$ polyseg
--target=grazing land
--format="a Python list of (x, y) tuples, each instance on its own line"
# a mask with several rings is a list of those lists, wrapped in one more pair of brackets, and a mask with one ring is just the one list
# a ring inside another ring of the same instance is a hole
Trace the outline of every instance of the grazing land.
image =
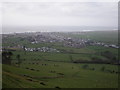
[(59, 88), (57, 89), (64, 88), (118, 88), (118, 76), (119, 72), (118, 68), (120, 63), (118, 58), (118, 48), (119, 50), (118, 41), (118, 32), (116, 31), (94, 31), (90, 32), (45, 32), (27, 33), (7, 34), (3, 34), (3, 44), (2, 51), (3, 59), (2, 70), (3, 80), (2, 82), (3, 88)]

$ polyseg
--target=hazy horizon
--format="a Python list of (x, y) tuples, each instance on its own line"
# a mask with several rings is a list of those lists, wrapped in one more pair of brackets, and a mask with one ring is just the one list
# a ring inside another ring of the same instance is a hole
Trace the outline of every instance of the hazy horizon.
[[(4, 33), (8, 33), (33, 31), (71, 31), (92, 30), (116, 30), (118, 26), (118, 3), (116, 2), (37, 2), (5, 2), (3, 3), (2, 4), (2, 32)], [(58, 26), (58, 28), (55, 27)]]
[(105, 31), (105, 30), (109, 31), (114, 30), (118, 30), (117, 27), (108, 27), (94, 26), (15, 26), (17, 27), (11, 26), (7, 26), (9, 27), (2, 27), (2, 34), (17, 33), (33, 32), (73, 32), (88, 31)]

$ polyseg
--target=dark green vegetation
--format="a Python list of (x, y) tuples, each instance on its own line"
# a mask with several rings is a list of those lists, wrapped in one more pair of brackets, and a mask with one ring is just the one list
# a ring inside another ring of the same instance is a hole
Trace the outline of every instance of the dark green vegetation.
[(118, 61), (118, 50), (113, 48), (108, 48), (97, 46), (88, 46), (88, 47), (77, 49), (66, 47), (55, 47), (62, 51), (64, 52), (60, 53), (56, 53), (40, 52), (27, 52), (19, 50), (20, 51), (16, 50), (18, 51), (13, 51), (13, 55), (14, 54), (12, 58), (16, 60), (17, 59), (18, 61), (18, 58), (15, 58), (19, 55), (21, 56), (21, 60), (30, 60), (28, 59), (36, 60), (40, 60), (55, 61), (73, 62), (89, 62), (104, 63), (112, 63), (116, 64)]
[[(12, 46), (8, 48), (13, 50), (10, 50), (11, 53), (12, 51), (11, 60), (11, 65), (6, 64), (3, 64), (3, 73), (2, 71), (3, 77), (3, 88), (59, 88), (110, 88), (118, 88), (118, 73), (119, 73), (118, 69), (118, 65), (116, 65), (118, 61), (118, 49), (108, 47), (98, 46), (89, 46), (82, 48), (75, 48), (62, 46), (62, 44), (60, 43), (43, 43), (31, 44), (28, 39), (31, 37), (27, 36), (23, 36), (26, 37), (30, 37), (26, 39), (24, 39), (20, 37), (24, 37), (19, 35), (9, 36), (3, 41), (3, 45), (6, 46)], [(91, 40), (92, 39), (107, 43), (115, 44), (118, 42), (116, 34), (117, 35), (115, 31), (100, 31), (96, 32), (87, 32), (82, 34), (84, 35), (74, 35), (70, 33), (69, 34), (63, 33), (56, 33), (67, 37), (71, 37), (86, 38), (89, 36)], [(17, 44), (22, 45), (28, 47), (50, 47), (58, 49), (58, 50), (62, 52), (57, 53), (53, 52), (49, 53), (50, 52), (40, 52), (36, 51), (33, 52), (25, 51), (22, 49), (16, 48), (15, 46), (14, 50), (13, 46), (19, 45)]]
[(12, 52), (3, 52), (2, 54), (2, 58), (3, 62), (1, 63), (6, 64), (11, 64), (11, 56), (13, 55)]
[(0, 90), (2, 87), (2, 64), (0, 64)]

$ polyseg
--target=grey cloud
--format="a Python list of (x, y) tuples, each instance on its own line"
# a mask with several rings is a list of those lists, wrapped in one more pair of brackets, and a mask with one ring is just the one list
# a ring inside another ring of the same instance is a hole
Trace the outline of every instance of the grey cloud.
[(70, 25), (90, 25), (105, 26), (117, 26), (117, 3), (112, 3), (106, 2), (108, 3), (94, 2), (57, 2), (38, 2), (40, 3), (32, 2), (28, 2), (24, 3), (20, 2), (14, 3), (14, 2), (12, 3), (4, 3), (3, 6), (3, 24), (6, 25), (11, 25), (10, 21), (11, 22), (13, 22), (13, 25), (34, 25), (34, 24), (38, 25), (44, 23), (42, 24), (49, 25)]

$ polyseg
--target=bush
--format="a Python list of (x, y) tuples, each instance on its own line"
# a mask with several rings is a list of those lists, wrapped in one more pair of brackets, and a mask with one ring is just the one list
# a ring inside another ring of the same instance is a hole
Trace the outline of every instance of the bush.
[(5, 64), (11, 64), (11, 56), (14, 54), (12, 52), (4, 51), (6, 52), (2, 52), (2, 63)]
[(105, 71), (105, 68), (104, 65), (101, 69), (101, 71)]
[(88, 64), (84, 65), (81, 67), (85, 69), (89, 67), (90, 66), (86, 65)]

